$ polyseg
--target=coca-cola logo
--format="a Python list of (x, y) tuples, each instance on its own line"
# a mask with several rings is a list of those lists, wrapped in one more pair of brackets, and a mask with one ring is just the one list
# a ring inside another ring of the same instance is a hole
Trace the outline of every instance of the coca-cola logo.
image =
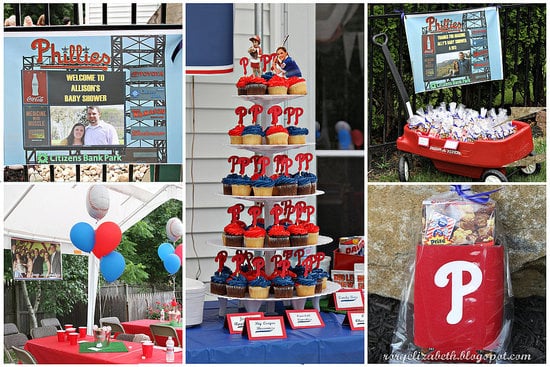
[(45, 98), (42, 96), (27, 96), (26, 101), (28, 103), (43, 103), (45, 102)]

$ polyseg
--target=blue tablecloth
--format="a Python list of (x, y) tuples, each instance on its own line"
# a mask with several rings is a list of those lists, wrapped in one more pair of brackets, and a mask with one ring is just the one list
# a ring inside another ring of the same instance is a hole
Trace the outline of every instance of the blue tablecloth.
[[(347, 326), (341, 326), (345, 315), (321, 312), (321, 316), (325, 324), (325, 328), (300, 329), (294, 330), (286, 325), (287, 339), (265, 340), (250, 340), (238, 334), (229, 334), (228, 330), (223, 327), (224, 319), (218, 315), (218, 303), (214, 301), (205, 302), (203, 324), (186, 329), (186, 360), (187, 364), (200, 363), (265, 363), (300, 363), (304, 364), (321, 363), (337, 363), (342, 364), (349, 363), (364, 364), (364, 330), (354, 331)], [(237, 309), (237, 303), (228, 302), (227, 313), (245, 312)], [(283, 312), (279, 301), (275, 310), (279, 313)]]

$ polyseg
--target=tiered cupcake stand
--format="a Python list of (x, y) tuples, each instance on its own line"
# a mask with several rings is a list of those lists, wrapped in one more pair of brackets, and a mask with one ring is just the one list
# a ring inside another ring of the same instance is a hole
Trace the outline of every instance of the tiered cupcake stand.
[[(275, 307), (275, 301), (283, 301), (291, 304), (293, 308), (299, 310), (304, 309), (307, 299), (312, 299), (313, 307), (319, 311), (319, 301), (321, 297), (337, 292), (342, 287), (335, 282), (327, 281), (327, 285), (323, 292), (311, 296), (284, 298), (276, 298), (271, 295), (267, 299), (235, 298), (206, 292), (208, 294), (219, 298), (219, 316), (226, 316), (227, 301), (231, 299), (240, 301), (248, 312), (257, 312), (263, 303), (267, 302), (267, 312), (273, 312)], [(224, 245), (221, 238), (207, 241), (208, 245), (224, 249), (243, 250), (253, 251), (258, 256), (263, 256), (265, 260), (265, 272), (270, 275), (274, 270), (274, 264), (271, 260), (277, 251), (290, 250), (294, 251), (331, 243), (333, 238), (319, 235), (318, 243), (312, 245), (270, 248), (269, 247), (259, 248), (233, 247)], [(288, 200), (302, 199), (324, 194), (324, 191), (316, 190), (315, 194), (287, 196), (231, 196), (235, 199), (245, 200), (263, 204), (265, 228), (273, 224), (270, 212), (274, 204)], [(263, 106), (263, 111), (260, 116), (260, 121), (264, 130), (267, 126), (267, 111), (270, 106), (288, 101), (304, 95), (240, 95), (238, 97), (250, 102)], [(269, 157), (272, 163), (275, 154), (310, 146), (311, 144), (269, 145), (235, 145), (230, 147), (249, 151)], [(268, 166), (266, 174), (269, 176), (273, 174), (273, 166)]]

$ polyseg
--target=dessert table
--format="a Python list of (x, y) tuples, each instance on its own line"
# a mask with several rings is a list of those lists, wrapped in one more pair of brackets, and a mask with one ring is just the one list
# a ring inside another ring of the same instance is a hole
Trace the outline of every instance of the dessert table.
[[(154, 364), (165, 363), (165, 350), (161, 347), (154, 347), (152, 358), (142, 359), (142, 348), (140, 343), (136, 343), (124, 341), (112, 340), (118, 342), (123, 342), (128, 352), (89, 352), (85, 353), (79, 352), (80, 345), (71, 345), (68, 341), (62, 342), (58, 342), (57, 336), (49, 336), (47, 337), (32, 339), (26, 342), (24, 348), (32, 354), (39, 364), (131, 364), (154, 363)], [(180, 348), (176, 348), (180, 351), (175, 353), (175, 364), (182, 364), (182, 353)], [(77, 340), (80, 341), (93, 342), (93, 336), (87, 336), (86, 338)]]
[[(306, 364), (315, 363), (364, 364), (364, 330), (353, 331), (347, 326), (341, 326), (345, 315), (325, 312), (319, 312), (325, 324), (325, 328), (291, 329), (287, 324), (286, 328), (287, 338), (270, 340), (250, 340), (238, 334), (229, 334), (228, 330), (224, 328), (224, 318), (218, 315), (218, 301), (207, 301), (204, 306), (203, 323), (186, 329), (186, 364), (207, 363), (299, 363)], [(232, 309), (228, 304), (228, 313), (238, 313), (238, 308)], [(282, 304), (280, 308), (276, 307), (276, 311), (281, 312)], [(238, 306), (237, 302), (234, 307)]]
[[(153, 337), (149, 326), (153, 324), (168, 324), (168, 321), (163, 321), (151, 319), (139, 319), (141, 320), (136, 320), (124, 322), (120, 322), (127, 334), (145, 334), (149, 336), (153, 341)], [(175, 326), (176, 331), (178, 335), (180, 342), (184, 343), (183, 342), (183, 326)], [(163, 346), (164, 346), (167, 338), (160, 336), (157, 339), (157, 344)]]

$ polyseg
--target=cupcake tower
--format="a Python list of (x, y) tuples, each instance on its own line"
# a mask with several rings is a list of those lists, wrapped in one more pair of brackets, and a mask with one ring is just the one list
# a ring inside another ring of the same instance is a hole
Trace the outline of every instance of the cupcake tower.
[[(211, 293), (230, 297), (243, 298), (264, 299), (268, 299), (272, 288), (274, 298), (291, 298), (295, 296), (294, 291), (298, 297), (311, 296), (321, 293), (326, 287), (326, 282), (329, 274), (318, 267), (326, 255), (321, 251), (303, 258), (304, 253), (303, 249), (294, 251), (285, 251), (282, 256), (278, 254), (270, 257), (270, 262), (274, 263), (272, 273), (268, 275), (265, 271), (266, 263), (264, 257), (254, 257), (253, 253), (248, 251), (239, 251), (230, 259), (235, 265), (235, 272), (225, 265), (227, 258), (227, 251), (219, 251), (215, 259), (218, 264), (218, 269), (211, 278), (210, 288)], [(289, 258), (296, 255), (299, 260), (293, 269)]]

